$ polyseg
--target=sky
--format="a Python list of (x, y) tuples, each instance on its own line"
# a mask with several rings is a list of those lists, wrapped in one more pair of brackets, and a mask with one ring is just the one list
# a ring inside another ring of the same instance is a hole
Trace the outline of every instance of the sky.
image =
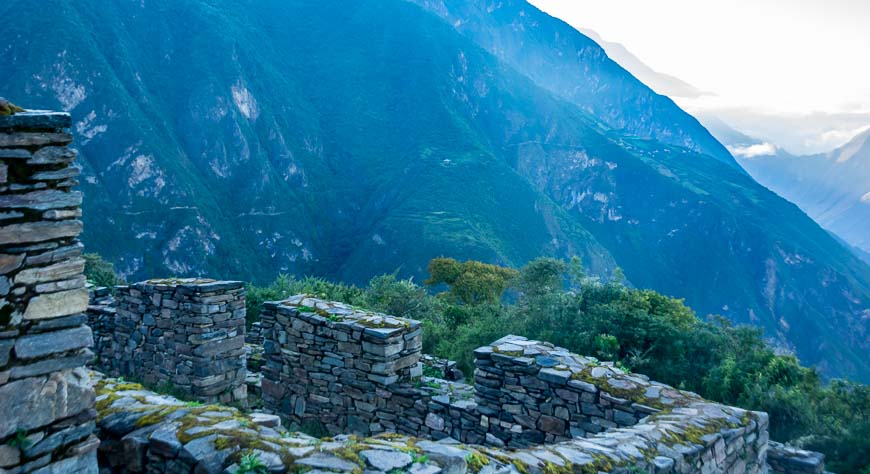
[(827, 151), (841, 144), (870, 125), (870, 0), (529, 0), (536, 6), (576, 27), (594, 30), (607, 42), (620, 43), (652, 69), (674, 76), (709, 94), (698, 98), (673, 98), (692, 113), (711, 113), (744, 133), (767, 140), (798, 154)]

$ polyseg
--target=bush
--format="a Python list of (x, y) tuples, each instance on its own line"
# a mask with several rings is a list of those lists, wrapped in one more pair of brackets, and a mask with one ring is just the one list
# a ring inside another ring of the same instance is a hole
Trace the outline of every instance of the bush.
[(764, 342), (760, 329), (733, 325), (727, 319), (713, 315), (702, 321), (682, 301), (650, 291), (624, 287), (619, 271), (609, 282), (586, 276), (577, 258), (568, 263), (552, 259), (537, 259), (518, 271), (487, 264), (440, 258), (431, 261), (429, 286), (447, 286), (447, 291), (434, 296), (425, 288), (391, 274), (374, 278), (363, 288), (309, 278), (299, 280), (283, 275), (267, 288), (249, 287), (248, 314), (252, 321), (257, 318), (262, 301), (282, 299), (293, 294), (306, 293), (424, 322), (424, 352), (456, 361), (465, 374), (473, 374), (473, 350), (510, 333), (555, 343), (579, 354), (596, 355), (670, 385), (697, 392), (711, 400), (769, 413), (771, 438), (825, 453), (828, 467), (834, 471), (870, 473), (870, 386), (835, 380), (825, 386), (815, 371), (801, 366), (794, 356), (778, 355)]
[(87, 253), (83, 255), (85, 262), (84, 274), (87, 278), (88, 282), (96, 286), (102, 286), (111, 288), (115, 286), (124, 284), (124, 280), (115, 272), (113, 264), (105, 260), (99, 255), (95, 253)]

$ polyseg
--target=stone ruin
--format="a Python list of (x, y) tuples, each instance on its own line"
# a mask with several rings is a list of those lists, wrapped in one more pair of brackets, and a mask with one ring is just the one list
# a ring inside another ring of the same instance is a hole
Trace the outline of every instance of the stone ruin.
[(220, 281), (205, 279), (163, 279), (116, 287), (114, 297), (93, 305), (89, 311), (90, 323), (97, 333), (98, 368), (113, 376), (124, 376), (153, 387), (167, 387), (191, 399), (209, 403), (245, 403), (247, 397), (245, 379), (247, 373), (244, 344), (245, 338), (245, 290), (242, 282)]
[[(264, 306), (259, 334), (264, 340), (263, 401), (267, 412), (246, 415), (228, 407), (191, 405), (133, 384), (105, 379), (98, 384), (100, 463), (118, 472), (235, 472), (242, 453), (255, 453), (270, 472), (416, 473), (467, 472), (512, 473), (614, 472), (629, 473), (762, 472), (821, 473), (824, 465), (820, 455), (768, 443), (766, 414), (715, 404), (699, 397), (543, 343), (509, 335), (475, 351), (474, 386), (423, 375), (420, 323), (301, 295)], [(282, 420), (294, 426), (321, 425), (335, 436), (322, 439), (283, 430)]]
[(697, 395), (672, 388), (571, 353), (546, 343), (511, 335), (475, 351), (474, 387), (421, 376), (421, 323), (360, 310), (341, 304), (299, 295), (283, 302), (266, 304), (261, 314), (266, 358), (263, 374), (264, 406), (301, 425), (316, 421), (333, 434), (350, 433), (366, 436), (387, 432), (438, 440), (450, 438), (459, 442), (501, 448), (522, 448), (579, 466), (590, 465), (602, 470), (601, 455), (611, 464), (661, 472), (763, 472), (767, 447), (767, 415), (708, 402)]
[(99, 441), (93, 434), (95, 425), (94, 390), (84, 366), (91, 358), (92, 335), (84, 314), (89, 301), (83, 271), (82, 246), (77, 239), (82, 229), (80, 205), (83, 197), (73, 189), (80, 170), (72, 164), (77, 154), (66, 147), (73, 139), (67, 131), (71, 124), (70, 115), (62, 113), (23, 113), (0, 117), (0, 473), (97, 473), (96, 451)]
[[(81, 195), (73, 190), (76, 175), (67, 113), (26, 113), (0, 117), (0, 425), (0, 473), (193, 472), (237, 472), (245, 455), (255, 455), (268, 472), (418, 473), (507, 473), (620, 472), (624, 473), (743, 472), (821, 473), (825, 464), (821, 455), (767, 442), (767, 414), (724, 406), (541, 342), (510, 335), (475, 351), (474, 385), (424, 375), (424, 362), (457, 376), (452, 364), (421, 355), (421, 323), (303, 296), (266, 304), (250, 340), (259, 348), (244, 347), (244, 289), (242, 283), (197, 279), (153, 280), (109, 290), (95, 288), (89, 308), (79, 241)], [(186, 401), (83, 368), (90, 362), (110, 375), (123, 375), (151, 386), (163, 386), (187, 400), (245, 405), (246, 354), (253, 353), (263, 373), (257, 377), (266, 413), (243, 413), (236, 408)], [(316, 422), (335, 436), (320, 439), (283, 429), (281, 420), (302, 426)]]

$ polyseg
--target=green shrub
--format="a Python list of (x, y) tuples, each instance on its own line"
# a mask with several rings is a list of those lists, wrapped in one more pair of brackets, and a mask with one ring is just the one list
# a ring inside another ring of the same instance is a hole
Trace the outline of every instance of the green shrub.
[(87, 278), (88, 282), (96, 286), (102, 286), (111, 288), (115, 286), (124, 284), (124, 280), (115, 272), (113, 264), (105, 260), (99, 255), (95, 253), (87, 253), (83, 255), (85, 262), (84, 274)]
[(436, 296), (414, 282), (387, 275), (374, 278), (363, 288), (311, 278), (280, 277), (266, 288), (249, 287), (248, 314), (254, 320), (263, 301), (280, 299), (294, 294), (307, 293), (399, 316), (421, 320), (424, 326), (424, 352), (456, 361), (465, 374), (473, 374), (473, 350), (510, 333), (551, 342), (583, 355), (593, 355), (613, 360), (617, 365), (677, 387), (697, 392), (708, 399), (769, 413), (771, 438), (825, 453), (828, 467), (835, 472), (864, 472), (870, 464), (870, 386), (836, 380), (825, 385), (814, 370), (802, 367), (794, 356), (778, 355), (765, 343), (760, 329), (734, 325), (719, 315), (701, 319), (680, 300), (646, 290), (624, 287), (620, 273), (605, 281), (586, 275), (578, 258), (566, 263), (551, 259), (537, 259), (518, 271), (478, 262), (461, 262), (443, 258), (433, 260), (429, 267), (432, 277), (425, 283), (430, 286), (447, 285), (447, 291)]

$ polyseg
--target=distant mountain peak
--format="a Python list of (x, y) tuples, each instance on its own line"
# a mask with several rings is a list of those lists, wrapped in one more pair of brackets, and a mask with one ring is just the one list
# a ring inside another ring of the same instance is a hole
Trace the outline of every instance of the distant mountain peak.
[(858, 156), (866, 160), (870, 167), (870, 153), (862, 153), (862, 151), (866, 149), (870, 138), (870, 127), (867, 127), (867, 129), (857, 135), (846, 144), (830, 153), (829, 156), (834, 157), (837, 163), (844, 163)]

